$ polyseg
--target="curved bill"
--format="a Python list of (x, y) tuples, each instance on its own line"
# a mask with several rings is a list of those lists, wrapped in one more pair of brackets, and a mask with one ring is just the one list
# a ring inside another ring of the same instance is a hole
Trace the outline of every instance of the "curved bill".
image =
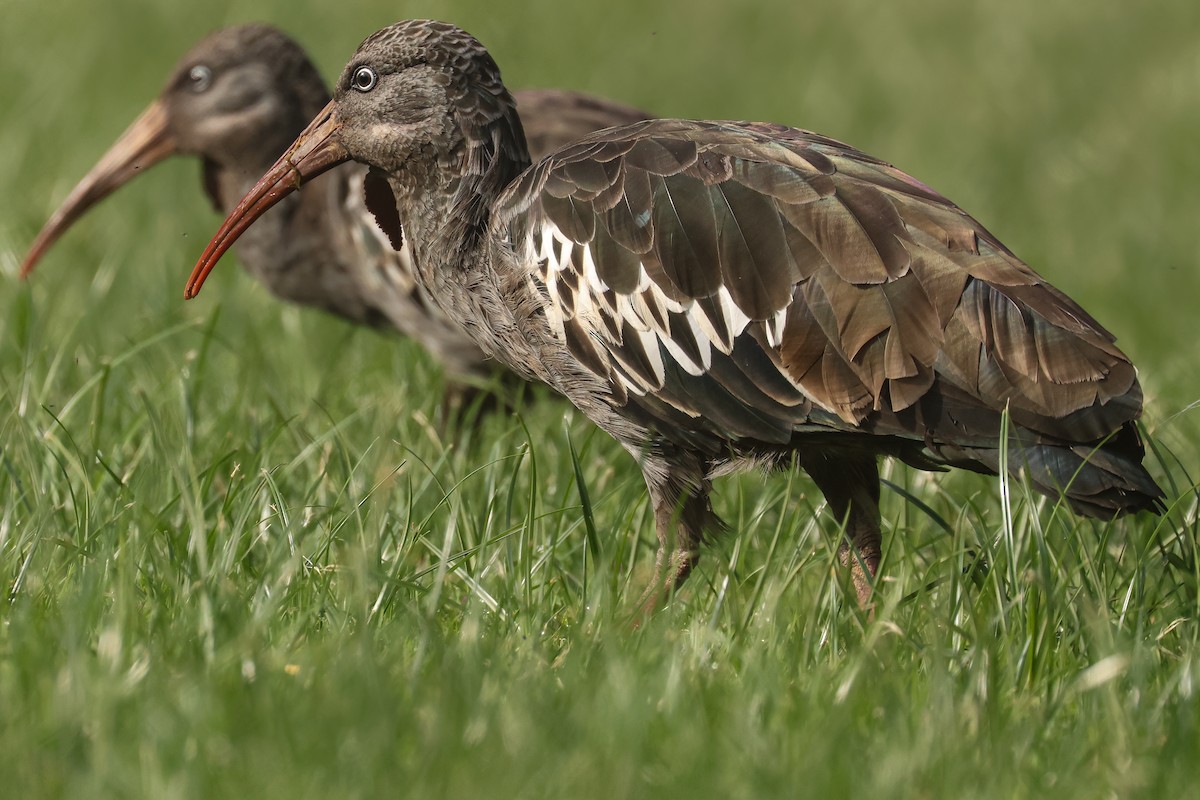
[(145, 170), (167, 157), (177, 152), (177, 145), (169, 129), (166, 107), (159, 99), (148, 106), (77, 185), (41, 229), (21, 266), (20, 277), (26, 278), (50, 246), (77, 220), (98, 202)]
[(303, 183), (350, 159), (349, 155), (336, 136), (341, 126), (333, 116), (333, 102), (330, 102), (299, 136), (284, 154), (243, 198), (229, 215), (213, 238), (195, 266), (185, 289), (185, 299), (191, 299), (197, 296), (208, 275), (222, 256), (260, 216), (287, 196), (300, 188)]

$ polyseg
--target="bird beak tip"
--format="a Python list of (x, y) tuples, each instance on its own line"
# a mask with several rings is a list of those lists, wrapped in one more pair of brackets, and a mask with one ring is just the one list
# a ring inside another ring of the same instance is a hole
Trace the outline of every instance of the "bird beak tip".
[(178, 151), (176, 140), (171, 131), (167, 111), (162, 102), (157, 99), (144, 110), (83, 178), (76, 185), (44, 225), (22, 263), (19, 275), (22, 280), (27, 279), (43, 256), (66, 230), (96, 204), (150, 167)]

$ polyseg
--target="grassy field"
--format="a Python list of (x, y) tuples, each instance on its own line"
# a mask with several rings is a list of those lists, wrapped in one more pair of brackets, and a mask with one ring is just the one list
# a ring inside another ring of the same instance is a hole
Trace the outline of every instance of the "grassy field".
[[(747, 9), (718, 0), (390, 3), (209, 2), (168, 11), (146, 0), (55, 4), (0, 0), (0, 187), (0, 795), (17, 798), (701, 797), (1108, 798), (1190, 796), (1200, 775), (1200, 647), (1196, 477), (1200, 469), (1200, 238), (1200, 6), (1190, 0), (1063, 2), (964, 3), (959, 0), (760, 2)], [(291, 30), (332, 78), (365, 34), (400, 17), (433, 15), (463, 24), (491, 47), (511, 86), (562, 85), (606, 94), (666, 115), (768, 119), (822, 131), (896, 163), (952, 197), (1115, 332), (1142, 372), (1153, 471), (1170, 494), (1167, 517), (1083, 522), (1013, 483), (887, 467), (883, 598), (874, 621), (860, 615), (836, 562), (837, 526), (803, 475), (748, 476), (721, 481), (717, 507), (737, 533), (708, 549), (701, 569), (672, 607), (635, 632), (624, 622), (654, 556), (651, 517), (633, 461), (562, 402), (536, 391), (518, 418), (493, 417), (453, 434), (436, 425), (441, 375), (414, 346), (277, 303), (227, 263), (196, 303), (182, 303), (183, 279), (219, 221), (198, 192), (197, 165), (183, 160), (161, 166), (93, 213), (56, 247), (27, 286), (15, 278), (20, 257), (46, 215), (158, 89), (173, 61), (205, 31), (231, 22), (262, 18)], [(588, 549), (574, 467), (579, 466), (600, 535), (598, 555)], [(987, 559), (987, 574), (970, 572), (974, 553)]]

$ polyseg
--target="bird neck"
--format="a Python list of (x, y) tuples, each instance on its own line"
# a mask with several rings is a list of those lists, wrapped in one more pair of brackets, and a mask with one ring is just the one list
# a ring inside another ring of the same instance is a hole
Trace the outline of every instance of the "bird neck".
[(410, 160), (403, 170), (388, 175), (404, 237), (411, 248), (416, 278), (433, 302), (488, 355), (500, 358), (524, 374), (523, 364), (536, 364), (536, 356), (519, 351), (526, 341), (514, 332), (516, 325), (512, 311), (504, 301), (506, 278), (497, 274), (496, 251), (501, 242), (492, 223), (495, 206), (502, 193), (530, 164), (523, 133), (515, 112), (476, 130), (464, 130), (458, 146), (445, 150), (438, 159)]
[(407, 163), (403, 172), (390, 178), (405, 236), (409, 238), (420, 263), (426, 268), (450, 275), (478, 260), (485, 248), (495, 204), (502, 193), (531, 163), (520, 121), (510, 101), (484, 124), (461, 127), (456, 144), (436, 158), (423, 161), (415, 159)]
[(446, 220), (449, 234), (468, 249), (478, 246), (483, 240), (490, 226), (493, 209), (499, 195), (531, 164), (522, 124), (510, 99), (497, 117), (473, 130), (466, 129), (461, 147), (460, 165), (456, 179), (450, 182), (451, 202)]

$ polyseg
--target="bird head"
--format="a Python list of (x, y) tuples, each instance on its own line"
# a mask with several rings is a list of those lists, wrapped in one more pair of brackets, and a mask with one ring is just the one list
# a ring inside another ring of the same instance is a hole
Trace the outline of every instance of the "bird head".
[(43, 227), (22, 265), (22, 278), (29, 274), (49, 247), (92, 206), (140, 174), (172, 154), (191, 154), (204, 160), (204, 185), (215, 207), (221, 208), (215, 171), (220, 165), (244, 169), (264, 169), (329, 98), (323, 81), (301, 47), (284, 33), (268, 25), (250, 24), (217, 30), (195, 45), (176, 66), (160, 95), (147, 107), (76, 186)]
[[(401, 192), (441, 191), (451, 199), (455, 216), (468, 220), (480, 213), (483, 198), (503, 188), (530, 162), (514, 101), (501, 81), (499, 69), (484, 47), (473, 36), (448, 23), (410, 19), (377, 31), (362, 43), (339, 78), (332, 99), (228, 217), (196, 265), (184, 294), (193, 298), (220, 257), (257, 218), (305, 182), (350, 159), (369, 165), (376, 176), (389, 176), (392, 188)], [(377, 198), (371, 209), (386, 227), (396, 208), (380, 208)]]
[(179, 152), (226, 164), (264, 169), (279, 155), (330, 97), (321, 76), (298, 43), (276, 28), (262, 24), (248, 24), (219, 30), (199, 42), (178, 62), (157, 102), (163, 107), (165, 124)]
[(338, 79), (334, 97), (341, 141), (351, 157), (389, 174), (397, 174), (421, 165), (429, 156), (438, 159), (442, 166), (460, 166), (468, 171), (474, 164), (453, 164), (478, 147), (488, 145), (490, 129), (500, 120), (519, 127), (513, 100), (502, 83), (499, 70), (489, 53), (473, 36), (450, 24), (423, 20), (408, 20), (382, 29), (365, 40)]

